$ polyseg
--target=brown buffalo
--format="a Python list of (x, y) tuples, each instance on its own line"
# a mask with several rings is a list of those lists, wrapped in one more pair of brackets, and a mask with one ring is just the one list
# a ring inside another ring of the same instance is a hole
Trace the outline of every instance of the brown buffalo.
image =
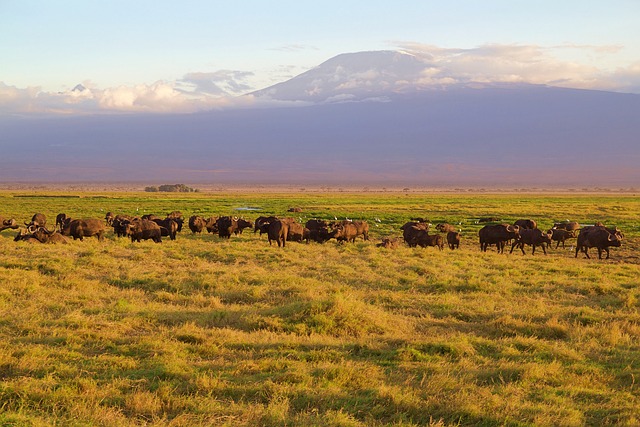
[(25, 222), (26, 227), (33, 226), (37, 227), (42, 226), (46, 226), (46, 216), (41, 213), (37, 213), (32, 216), (32, 218), (30, 222)]
[(439, 223), (435, 226), (438, 231), (443, 233), (454, 232), (458, 231), (458, 229), (454, 226), (450, 224), (446, 223)]
[(623, 235), (617, 227), (613, 228), (609, 228), (602, 226), (591, 226), (582, 228), (577, 238), (575, 257), (577, 258), (579, 252), (581, 251), (585, 254), (586, 258), (590, 258), (587, 250), (593, 247), (596, 247), (598, 251), (598, 255), (599, 259), (602, 259), (602, 252), (606, 251), (606, 259), (609, 259), (610, 254), (609, 247), (620, 247), (622, 242)]
[(355, 243), (355, 238), (359, 235), (358, 228), (354, 223), (347, 221), (343, 221), (343, 222), (336, 224), (333, 229), (333, 237), (335, 237), (338, 242), (350, 242)]
[(501, 221), (501, 219), (497, 217), (483, 217), (478, 219), (477, 223), (482, 223), (497, 222)]
[(59, 232), (47, 230), (45, 227), (39, 227), (31, 235), (41, 243), (56, 244), (66, 244), (70, 242), (69, 238), (59, 233)]
[(204, 218), (198, 215), (194, 215), (189, 218), (188, 225), (189, 229), (195, 234), (196, 233), (201, 233), (206, 227), (207, 222)]
[(430, 235), (427, 230), (418, 229), (415, 234), (412, 238), (412, 247), (419, 246), (424, 248), (430, 246), (439, 248), (439, 250), (443, 250), (444, 246), (444, 238), (439, 234)]
[(504, 253), (504, 249), (506, 242), (517, 238), (519, 234), (519, 227), (508, 224), (498, 224), (494, 225), (486, 225), (479, 230), (479, 238), (481, 251), (486, 252), (489, 245), (496, 245), (498, 253)]
[(244, 218), (239, 218), (237, 221), (237, 226), (236, 230), (234, 230), (235, 235), (241, 234), (245, 228), (252, 228), (254, 225), (251, 221), (243, 219)]
[(302, 225), (296, 222), (289, 223), (289, 228), (287, 238), (288, 241), (292, 241), (301, 242), (306, 239), (308, 243), (309, 235), (309, 230)]
[(543, 251), (546, 256), (546, 246), (551, 244), (552, 233), (545, 233), (541, 230), (536, 228), (534, 229), (520, 229), (518, 237), (513, 243), (511, 247), (510, 253), (512, 253), (515, 247), (519, 247), (521, 250), (523, 255), (525, 254), (524, 247), (526, 245), (532, 246), (532, 255), (534, 254), (537, 246), (540, 246), (543, 250)]
[(400, 239), (396, 237), (392, 238), (386, 237), (381, 239), (381, 243), (379, 243), (375, 246), (380, 247), (382, 247), (388, 249), (396, 249), (398, 248), (400, 243)]
[(284, 247), (288, 236), (289, 226), (289, 222), (284, 220), (277, 219), (277, 220), (270, 222), (268, 226), (268, 232), (267, 230), (268, 239), (270, 246), (272, 241), (276, 241), (279, 247)]
[(447, 240), (448, 245), (451, 250), (458, 249), (459, 249), (461, 237), (459, 232), (455, 231), (449, 231), (446, 238)]
[(67, 236), (71, 236), (74, 240), (78, 239), (82, 241), (86, 237), (90, 237), (95, 236), (98, 240), (102, 241), (105, 230), (105, 224), (102, 220), (90, 218), (91, 219), (83, 219), (71, 220), (69, 217), (65, 222), (61, 232), (62, 235)]
[(105, 221), (108, 226), (112, 226), (113, 225), (113, 221), (115, 217), (115, 215), (110, 211), (106, 213), (105, 217)]
[(514, 222), (513, 226), (518, 226), (521, 230), (524, 229), (537, 229), (537, 224), (535, 220), (527, 219), (519, 219)]
[(0, 231), (2, 231), (6, 229), (18, 229), (19, 227), (18, 223), (17, 222), (14, 218), (5, 218), (1, 216), (0, 217)]
[(560, 229), (570, 231), (575, 231), (580, 229), (580, 225), (578, 222), (572, 221), (567, 220), (562, 222), (554, 223), (553, 228), (556, 229)]
[(217, 234), (219, 229), (218, 228), (218, 222), (217, 224), (218, 217), (212, 216), (207, 219), (205, 219), (205, 227), (208, 233)]
[(132, 243), (150, 239), (157, 243), (161, 243), (162, 230), (158, 224), (152, 221), (145, 219), (136, 219), (127, 225), (127, 234), (130, 236)]
[(404, 225), (399, 228), (404, 231), (408, 228), (413, 227), (417, 227), (428, 231), (429, 230), (431, 225), (429, 222), (417, 221), (409, 221), (404, 224)]
[(174, 220), (170, 218), (166, 218), (164, 219), (157, 219), (151, 220), (161, 227), (161, 236), (169, 236), (171, 241), (176, 239), (176, 234), (178, 231), (178, 223)]
[(550, 233), (552, 241), (557, 241), (556, 250), (559, 246), (561, 242), (565, 249), (565, 241), (569, 239), (574, 238), (577, 236), (576, 230), (569, 230), (557, 228), (553, 228), (547, 231), (547, 233)]
[(184, 218), (183, 214), (179, 211), (173, 211), (168, 214), (166, 218), (171, 219), (175, 221), (177, 225), (177, 232), (181, 232), (182, 228), (183, 228)]

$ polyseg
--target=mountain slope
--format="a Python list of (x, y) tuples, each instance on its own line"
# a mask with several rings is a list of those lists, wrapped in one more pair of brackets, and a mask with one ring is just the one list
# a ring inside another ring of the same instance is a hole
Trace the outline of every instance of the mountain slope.
[(0, 119), (0, 181), (93, 181), (307, 183), (356, 184), (546, 186), (630, 186), (640, 184), (640, 145), (637, 138), (640, 133), (640, 96), (605, 92), (552, 88), (540, 85), (478, 89), (462, 88), (397, 95), (389, 102), (328, 103), (303, 107), (232, 110), (186, 115), (160, 116), (155, 115), (105, 116), (35, 119)]

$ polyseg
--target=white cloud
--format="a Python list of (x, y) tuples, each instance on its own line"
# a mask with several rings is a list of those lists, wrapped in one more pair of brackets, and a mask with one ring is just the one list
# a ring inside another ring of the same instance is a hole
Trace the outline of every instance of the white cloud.
[(252, 73), (232, 71), (222, 71), (214, 73), (189, 73), (182, 79), (176, 82), (159, 81), (154, 83), (129, 86), (124, 85), (105, 89), (96, 88), (89, 82), (63, 92), (46, 92), (39, 87), (19, 88), (0, 82), (0, 113), (27, 114), (37, 113), (76, 114), (84, 114), (118, 112), (182, 113), (195, 112), (227, 106), (240, 106), (252, 103), (252, 97), (235, 97), (251, 88), (242, 81)]
[(519, 83), (544, 84), (564, 87), (638, 92), (638, 83), (640, 76), (640, 66), (636, 65), (612, 72), (582, 62), (559, 59), (555, 51), (572, 49), (593, 52), (599, 55), (613, 54), (620, 50), (621, 46), (600, 46), (566, 45), (547, 48), (534, 45), (488, 45), (467, 49), (450, 49), (415, 43), (398, 43), (400, 48), (418, 58), (425, 63), (425, 68), (416, 84), (423, 86), (477, 83)]

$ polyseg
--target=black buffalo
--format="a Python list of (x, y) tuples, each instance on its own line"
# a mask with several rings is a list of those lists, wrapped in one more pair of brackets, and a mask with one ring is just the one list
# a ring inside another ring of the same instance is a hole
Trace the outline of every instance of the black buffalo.
[(532, 246), (532, 255), (534, 254), (537, 246), (541, 247), (546, 256), (546, 246), (551, 244), (552, 233), (545, 233), (541, 230), (537, 228), (532, 229), (520, 229), (518, 237), (513, 243), (511, 247), (510, 253), (512, 253), (515, 247), (519, 247), (521, 250), (523, 255), (525, 254), (524, 247), (526, 245)]
[(599, 259), (602, 259), (602, 252), (606, 251), (606, 260), (610, 257), (609, 247), (620, 247), (622, 242), (623, 235), (618, 228), (609, 228), (602, 226), (591, 226), (582, 228), (577, 238), (575, 257), (577, 258), (579, 252), (582, 251), (588, 259), (589, 258), (588, 249), (596, 247), (598, 251), (598, 255)]
[(479, 238), (481, 251), (486, 252), (489, 245), (496, 245), (498, 253), (503, 253), (506, 242), (517, 238), (519, 234), (519, 227), (508, 224), (497, 224), (495, 225), (486, 225), (479, 230)]

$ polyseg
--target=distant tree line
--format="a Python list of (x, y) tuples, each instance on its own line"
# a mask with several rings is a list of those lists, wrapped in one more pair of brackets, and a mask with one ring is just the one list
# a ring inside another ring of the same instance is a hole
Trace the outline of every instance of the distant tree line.
[(165, 184), (158, 186), (151, 186), (145, 187), (144, 191), (147, 192), (199, 192), (199, 190), (190, 187), (184, 184)]

